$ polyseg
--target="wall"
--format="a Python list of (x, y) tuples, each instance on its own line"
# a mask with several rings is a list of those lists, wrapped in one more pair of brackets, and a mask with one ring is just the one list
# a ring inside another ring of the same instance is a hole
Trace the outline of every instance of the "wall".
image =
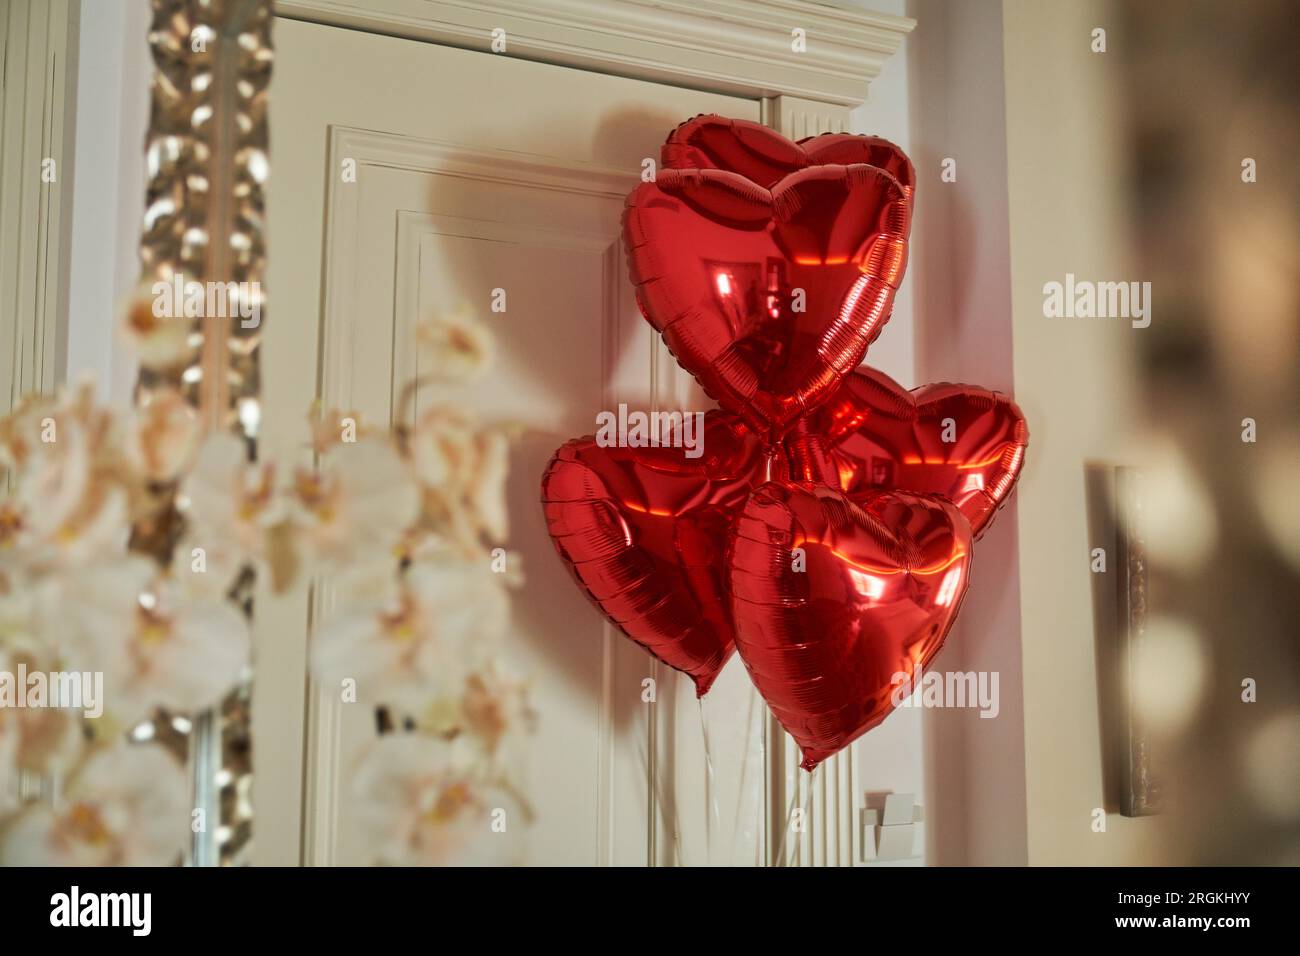
[[(1089, 49), (1093, 27), (1110, 27), (1104, 5), (1078, 2), (1043, 4), (1027, 0), (1006, 0), (1004, 26), (1013, 345), (1015, 392), (1030, 423), (1032, 443), (1018, 493), (1019, 596), (1024, 670), (1024, 713), (1029, 863), (1034, 864), (1112, 864), (1130, 862), (1150, 829), (1150, 821), (1108, 815), (1105, 833), (1093, 832), (1093, 810), (1104, 805), (1084, 471), (1089, 461), (1122, 461), (1132, 419), (1128, 365), (1140, 331), (1121, 319), (1050, 319), (1043, 317), (1043, 284), (1073, 273), (1080, 278), (1115, 281), (1140, 279), (1125, 270), (1116, 188), (1121, 176), (1116, 161), (1118, 111), (1108, 107), (1118, 64)], [(1110, 29), (1109, 43), (1123, 43)]]
[[(910, 271), (914, 285), (915, 384), (942, 381), (968, 382), (1018, 395), (1019, 383), (1013, 380), (1006, 139), (1002, 79), (1002, 18), (997, 2), (950, 3), (945, 0), (909, 0), (905, 12), (918, 22), (908, 41), (908, 87), (913, 159), (919, 174)], [(1012, 500), (980, 541), (975, 552), (970, 585), (960, 618), (931, 671), (986, 671), (998, 674), (999, 708), (996, 718), (982, 718), (975, 709), (910, 711), (923, 716), (928, 860), (940, 864), (1014, 865), (1026, 862), (1025, 767), (1018, 581), (1017, 508)], [(940, 177), (946, 160), (955, 161), (955, 181)]]
[[(997, 0), (959, 3), (940, 0), (866, 0), (858, 5), (916, 19), (917, 26), (872, 85), (869, 101), (853, 113), (853, 131), (881, 134), (907, 149), (918, 171), (917, 206), (908, 273), (892, 321), (867, 358), (909, 388), (932, 381), (964, 381), (1014, 393), (1006, 132), (1002, 75), (1002, 16)], [(996, 671), (999, 676), (999, 715), (982, 719), (975, 710), (900, 710), (856, 744), (863, 789), (918, 793), (926, 822), (919, 835), (929, 864), (1016, 864), (1028, 859), (1016, 504), (1011, 503), (979, 544), (962, 616), (932, 667), (934, 671)], [(958, 162), (955, 182), (940, 180), (941, 163), (948, 157)]]
[[(1125, 414), (1131, 330), (1117, 323), (1070, 326), (1043, 317), (1043, 284), (1071, 272), (1081, 277), (1132, 279), (1118, 269), (1114, 114), (1107, 110), (1108, 61), (1089, 50), (1091, 29), (1102, 24), (1106, 7), (1095, 3), (1040, 4), (1025, 0), (909, 0), (904, 12), (919, 23), (906, 43), (910, 149), (919, 177), (910, 277), (916, 382), (951, 380), (976, 383), (1013, 393), (1028, 418), (1032, 441), (1017, 495), (978, 545), (967, 603), (935, 670), (991, 670), (999, 672), (1001, 713), (988, 721), (967, 710), (925, 712), (925, 764), (929, 862), (960, 864), (1045, 864), (1127, 862), (1139, 853), (1147, 834), (1140, 822), (1108, 814), (1105, 833), (1094, 832), (1094, 809), (1105, 808), (1084, 472), (1086, 462), (1122, 460), (1129, 423)], [(956, 182), (940, 181), (940, 163), (956, 160)]]
[(143, 150), (148, 110), (148, 85), (153, 66), (146, 39), (149, 23), (149, 4), (143, 0), (91, 0), (82, 4), (76, 103), (75, 177), (73, 190), (66, 376), (71, 382), (87, 372), (95, 375), (102, 397), (127, 401), (134, 377), (133, 365), (115, 339), (114, 327), (118, 309), (139, 277), (138, 240), (144, 204), (145, 172)]

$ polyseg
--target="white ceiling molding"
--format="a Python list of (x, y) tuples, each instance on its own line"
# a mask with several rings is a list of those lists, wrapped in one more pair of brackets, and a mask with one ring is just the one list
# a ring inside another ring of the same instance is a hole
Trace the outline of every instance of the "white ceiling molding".
[[(489, 51), (494, 28), (505, 30), (506, 55), (613, 74), (756, 98), (788, 96), (851, 108), (865, 101), (869, 84), (915, 24), (913, 19), (798, 0), (461, 0), (277, 0), (276, 11), (279, 16)], [(807, 48), (801, 53), (793, 49), (794, 30), (803, 30)]]

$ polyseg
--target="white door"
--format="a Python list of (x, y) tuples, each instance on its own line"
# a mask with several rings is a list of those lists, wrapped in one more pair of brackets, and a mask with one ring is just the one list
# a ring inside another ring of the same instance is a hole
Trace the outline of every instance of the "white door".
[[(512, 457), (510, 488), (511, 549), (522, 554), (527, 585), (514, 596), (512, 635), (505, 651), (514, 670), (530, 675), (539, 720), (526, 778), (537, 821), (523, 834), (530, 862), (546, 864), (760, 863), (765, 815), (761, 744), (766, 712), (734, 659), (701, 710), (686, 679), (661, 667), (607, 626), (570, 581), (548, 540), (538, 501), (540, 476), (551, 453), (566, 439), (593, 432), (596, 413), (624, 400), (634, 407), (706, 407), (635, 309), (620, 245), (622, 200), (674, 125), (702, 111), (758, 120), (758, 102), (384, 36), (281, 19), (275, 24), (276, 63), (272, 88), (268, 306), (263, 359), (266, 451), (286, 453), (301, 447), (309, 403), (360, 411), (372, 424), (388, 423), (397, 386), (412, 375), (415, 324), (433, 311), (467, 305), (494, 323), (499, 355), (490, 379), (456, 395), (489, 419), (512, 419), (527, 428)], [(374, 735), (374, 715), (365, 706), (340, 704), (337, 691), (313, 687), (307, 677), (309, 594), (304, 590), (259, 604), (254, 712), (258, 863), (349, 863), (363, 858), (351, 840), (343, 795), (351, 755)], [(657, 703), (642, 703), (642, 680), (658, 678)], [(488, 310), (494, 288), (508, 293), (504, 315)], [(355, 182), (344, 181), (345, 159), (355, 162)]]

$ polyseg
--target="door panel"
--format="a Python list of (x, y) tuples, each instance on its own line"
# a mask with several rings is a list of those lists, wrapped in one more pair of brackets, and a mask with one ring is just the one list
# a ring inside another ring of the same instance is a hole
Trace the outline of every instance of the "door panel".
[[(533, 827), (510, 832), (529, 863), (755, 862), (763, 812), (760, 740), (765, 713), (735, 662), (702, 710), (688, 686), (608, 627), (569, 581), (546, 535), (538, 500), (538, 479), (552, 451), (566, 439), (594, 431), (595, 412), (618, 405), (702, 408), (701, 398), (638, 314), (627, 280), (618, 231), (623, 199), (672, 126), (701, 111), (758, 119), (757, 102), (295, 21), (278, 20), (272, 125), (273, 173), (268, 190), (270, 257), (264, 367), (266, 452), (301, 455), (304, 412), (315, 398), (379, 424), (390, 422), (401, 384), (417, 373), (414, 330), (421, 317), (466, 305), (490, 320), (497, 337), (497, 363), (487, 380), (442, 396), (423, 390), (417, 400), (468, 403), (485, 420), (515, 420), (525, 429), (511, 460), (509, 549), (521, 553), (527, 583), (514, 597), (513, 628), (502, 653), (514, 671), (530, 676), (540, 725), (530, 744), (529, 794), (538, 815)], [(254, 708), (258, 863), (345, 863), (359, 861), (342, 795), (352, 754), (373, 736), (374, 716), (364, 700), (351, 706), (305, 679), (309, 624), (331, 608), (328, 581), (313, 590), (260, 598)], [(660, 682), (655, 705), (641, 702), (642, 680), (650, 675)], [(733, 755), (705, 754), (703, 727)], [(492, 289), (506, 289), (507, 312), (490, 313)], [(340, 176), (347, 160), (355, 162), (355, 183)]]

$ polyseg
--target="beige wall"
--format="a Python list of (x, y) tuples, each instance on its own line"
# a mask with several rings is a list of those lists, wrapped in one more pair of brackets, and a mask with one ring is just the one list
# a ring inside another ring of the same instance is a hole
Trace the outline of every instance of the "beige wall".
[(1150, 832), (1152, 821), (1122, 818), (1109, 806), (1105, 834), (1092, 830), (1092, 810), (1104, 806), (1100, 723), (1084, 477), (1086, 461), (1122, 461), (1131, 424), (1127, 365), (1143, 331), (1117, 319), (1045, 318), (1042, 285), (1070, 273), (1094, 280), (1136, 280), (1117, 240), (1124, 220), (1116, 191), (1122, 172), (1115, 161), (1120, 118), (1107, 95), (1119, 65), (1089, 48), (1093, 28), (1108, 28), (1108, 44), (1122, 42), (1101, 3), (1005, 0), (1003, 13), (1011, 267), (1012, 327), (1015, 394), (1028, 419), (1032, 439), (1017, 498), (1029, 864), (1111, 864), (1131, 861)]
[[(1093, 589), (1109, 595), (1114, 579), (1095, 579), (1089, 569), (1090, 548), (1111, 545), (1090, 530), (1085, 478), (1088, 466), (1132, 461), (1129, 365), (1141, 331), (1118, 319), (1054, 319), (1043, 316), (1043, 284), (1067, 276), (1103, 281), (1143, 280), (1125, 264), (1118, 155), (1122, 116), (1110, 97), (1120, 64), (1090, 50), (1093, 28), (1106, 28), (1108, 44), (1124, 42), (1103, 2), (1027, 0), (909, 0), (906, 11), (918, 24), (909, 41), (912, 154), (919, 172), (913, 263), (917, 381), (964, 381), (1012, 392), (1027, 416), (1032, 440), (1017, 495), (977, 547), (970, 593), (950, 640), (934, 666), (939, 670), (993, 670), (1000, 674), (1001, 715), (990, 721), (960, 710), (926, 713), (926, 794), (930, 862), (954, 864), (1089, 864), (1143, 862), (1155, 821), (1121, 818), (1105, 786), (1097, 635), (1110, 621), (1095, 621)], [(941, 183), (938, 164), (949, 157), (957, 161), (957, 181)], [(1106, 832), (1094, 832), (1095, 809), (1106, 810)]]

